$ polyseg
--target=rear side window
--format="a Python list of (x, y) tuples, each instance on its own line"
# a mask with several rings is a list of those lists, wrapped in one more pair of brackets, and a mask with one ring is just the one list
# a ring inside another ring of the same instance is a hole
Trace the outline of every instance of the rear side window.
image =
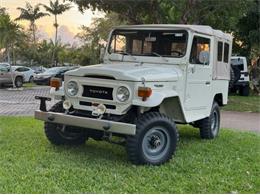
[(218, 42), (218, 50), (217, 59), (218, 61), (222, 61), (223, 49), (223, 42)]
[(224, 45), (224, 62), (227, 63), (228, 63), (229, 53), (229, 45), (230, 44), (226, 43)]

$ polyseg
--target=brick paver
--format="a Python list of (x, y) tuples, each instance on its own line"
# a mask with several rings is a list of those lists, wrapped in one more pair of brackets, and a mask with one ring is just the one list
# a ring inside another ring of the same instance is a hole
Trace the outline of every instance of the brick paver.
[[(31, 116), (33, 115), (35, 110), (39, 109), (40, 104), (39, 100), (35, 100), (35, 96), (48, 96), (49, 98), (49, 92), (50, 88), (48, 87), (36, 87), (32, 88), (26, 88), (20, 91), (12, 91), (5, 89), (0, 89), (0, 115), (9, 116), (15, 116), (13, 115), (20, 116)], [(48, 108), (55, 103), (53, 99), (51, 102), (47, 102), (47, 106)]]

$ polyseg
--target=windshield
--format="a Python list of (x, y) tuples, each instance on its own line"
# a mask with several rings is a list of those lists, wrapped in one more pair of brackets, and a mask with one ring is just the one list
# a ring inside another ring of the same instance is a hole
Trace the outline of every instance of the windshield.
[(66, 68), (56, 67), (52, 68), (51, 68), (45, 71), (44, 74), (55, 74), (59, 73), (59, 72), (64, 70), (65, 72)]
[(149, 56), (158, 56), (179, 58), (184, 56), (186, 52), (188, 32), (187, 31), (181, 30), (176, 30), (172, 31), (166, 30), (115, 30), (112, 34), (112, 36), (109, 47), (108, 49), (109, 53), (118, 53), (126, 55)]

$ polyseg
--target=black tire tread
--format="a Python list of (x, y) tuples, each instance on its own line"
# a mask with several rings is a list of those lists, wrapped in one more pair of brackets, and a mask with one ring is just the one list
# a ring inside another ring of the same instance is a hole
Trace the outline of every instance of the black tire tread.
[[(19, 88), (23, 86), (23, 78), (20, 76), (18, 76), (16, 77), (14, 82), (16, 87)], [(21, 79), (21, 84), (22, 82), (21, 86), (18, 86), (17, 83), (17, 79)]]
[[(52, 144), (57, 145), (80, 145), (84, 144), (87, 138), (86, 135), (82, 134), (82, 136), (80, 136), (76, 139), (71, 139), (69, 140), (64, 138), (57, 132), (56, 128), (56, 124), (47, 122), (45, 122), (44, 125), (45, 134), (48, 139)], [(58, 112), (60, 113), (64, 112), (64, 110), (62, 106), (62, 102), (61, 101), (57, 103), (48, 111), (54, 112)], [(66, 127), (69, 128), (73, 128), (71, 127)]]
[(242, 96), (249, 96), (249, 92), (250, 90), (249, 85), (245, 85), (247, 86), (241, 86), (239, 90), (239, 94)]
[[(207, 117), (199, 121), (200, 135), (201, 138), (204, 139), (214, 139), (214, 137), (212, 133), (211, 132), (211, 122), (210, 117), (211, 116)], [(213, 104), (212, 108), (217, 107), (218, 111), (219, 109), (218, 103), (214, 101)]]
[[(140, 159), (138, 153), (137, 155), (138, 148), (138, 144), (139, 136), (140, 138), (142, 132), (146, 127), (148, 123), (151, 123), (156, 121), (161, 120), (168, 122), (170, 125), (171, 123), (173, 127), (176, 131), (177, 136), (176, 134), (177, 139), (176, 142), (179, 140), (179, 135), (175, 124), (174, 121), (173, 121), (165, 115), (158, 112), (151, 112), (143, 114), (137, 121), (136, 126), (137, 127), (135, 136), (128, 136), (127, 139), (126, 149), (128, 154), (128, 158), (130, 162), (136, 165), (144, 164), (148, 164), (142, 160), (144, 159)], [(169, 154), (168, 153), (167, 158), (162, 161), (158, 163), (152, 164), (155, 165), (159, 165), (168, 161), (171, 159), (175, 151), (176, 146), (175, 144), (175, 148), (171, 150)]]

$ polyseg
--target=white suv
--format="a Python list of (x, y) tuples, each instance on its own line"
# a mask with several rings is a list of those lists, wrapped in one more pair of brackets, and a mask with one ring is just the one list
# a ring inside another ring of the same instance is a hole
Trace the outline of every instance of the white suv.
[[(178, 138), (176, 123), (185, 124), (190, 124), (200, 129), (200, 135), (202, 139), (213, 139), (218, 135), (220, 126), (220, 112), (219, 107), (227, 104), (229, 79), (230, 79), (230, 57), (232, 45), (232, 36), (207, 26), (191, 25), (137, 25), (133, 26), (121, 26), (114, 29), (110, 34), (104, 57), (104, 63), (77, 69), (66, 73), (64, 84), (58, 79), (53, 79), (51, 93), (57, 99), (62, 100), (46, 112), (45, 102), (47, 98), (43, 97), (37, 97), (41, 102), (41, 109), (35, 112), (35, 118), (45, 121), (45, 133), (50, 142), (54, 144), (83, 144), (89, 137), (98, 140), (104, 140), (126, 146), (127, 153), (130, 161), (135, 164), (147, 164), (158, 165), (170, 160), (176, 149)], [(119, 141), (115, 141), (114, 136), (123, 138)]]
[(22, 87), (24, 82), (24, 75), (21, 73), (17, 72), (13, 70), (11, 65), (7, 63), (0, 63), (0, 86), (9, 84), (7, 85), (13, 84), (18, 88)]
[(238, 90), (240, 95), (244, 96), (248, 96), (250, 87), (249, 86), (249, 77), (247, 61), (246, 57), (238, 56), (232, 56), (231, 59), (231, 65), (234, 76), (233, 82), (232, 84), (231, 91), (237, 92), (236, 91)]

